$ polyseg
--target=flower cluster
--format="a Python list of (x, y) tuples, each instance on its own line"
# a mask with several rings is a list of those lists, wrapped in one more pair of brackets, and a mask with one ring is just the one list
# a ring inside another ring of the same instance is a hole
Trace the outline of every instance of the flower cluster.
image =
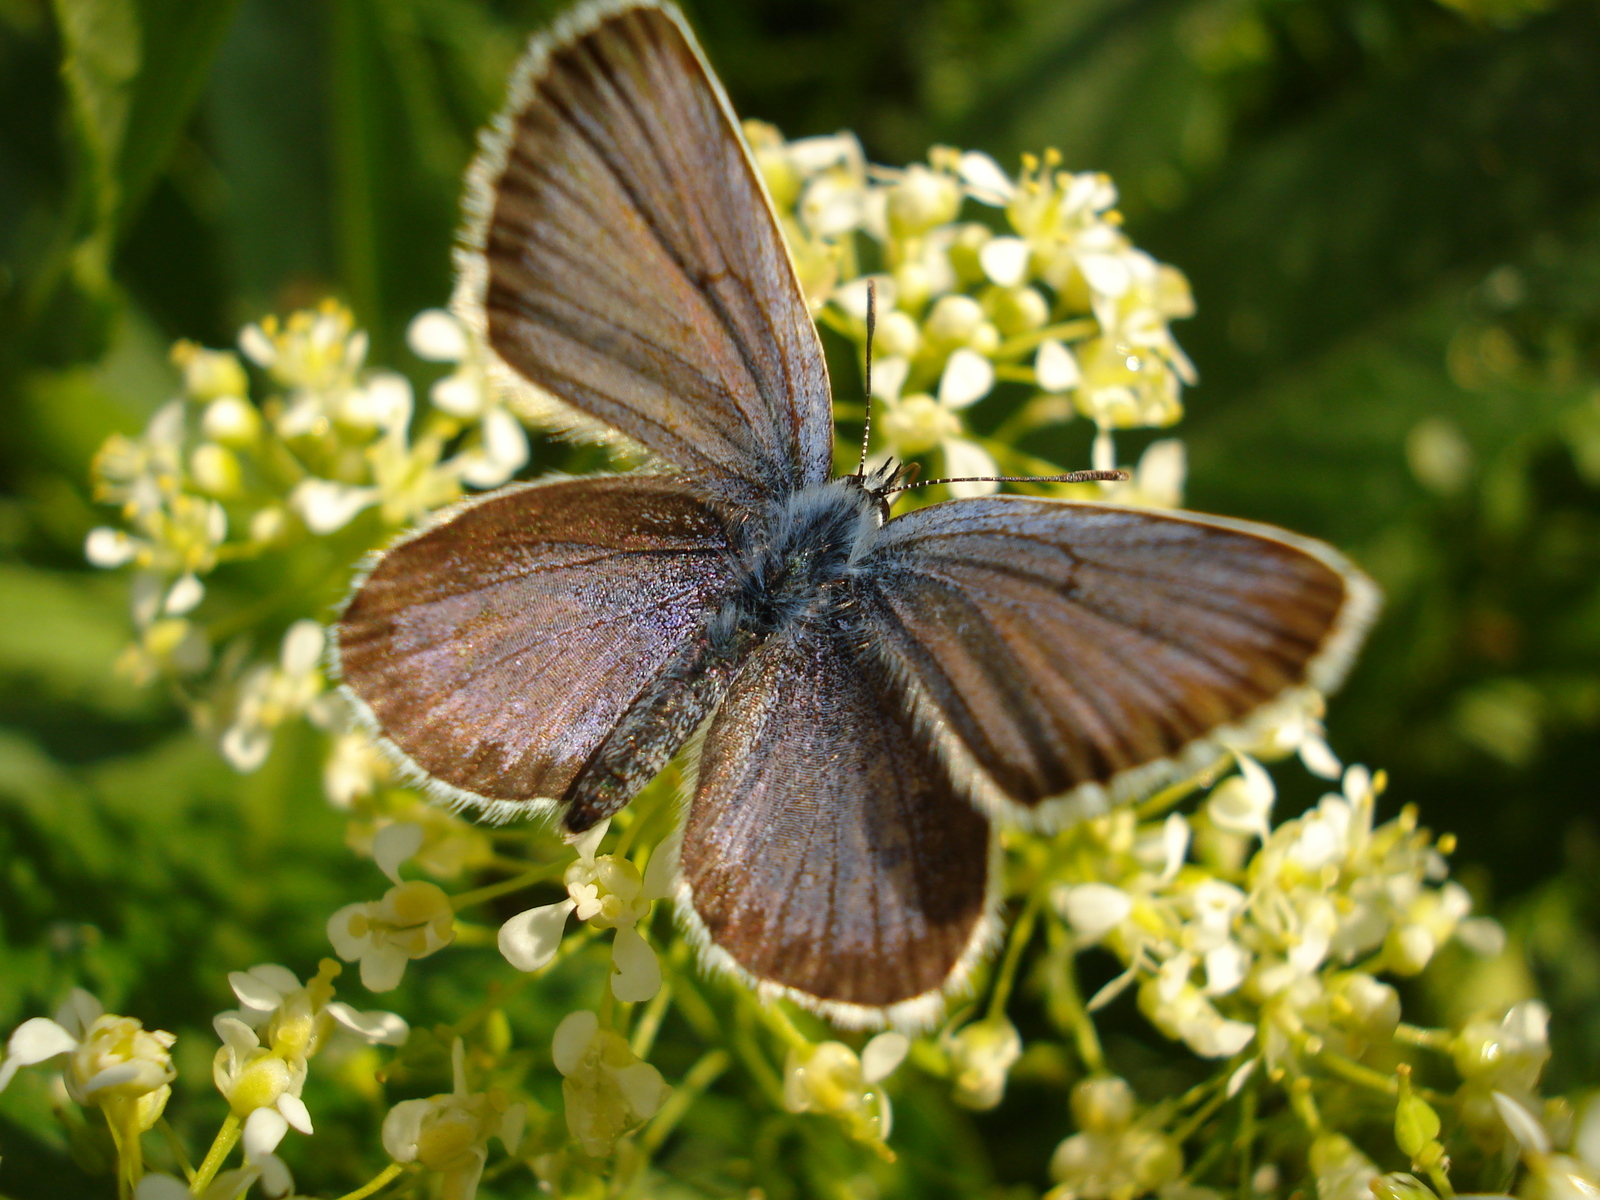
[(829, 1040), (818, 1043), (798, 1042), (789, 1049), (784, 1075), (783, 1104), (792, 1113), (817, 1112), (830, 1115), (841, 1121), (855, 1139), (880, 1145), (889, 1138), (893, 1125), (891, 1101), (882, 1083), (906, 1057), (911, 1043), (906, 1036), (893, 1031), (879, 1034), (868, 1041), (859, 1054), (841, 1042)]
[[(1120, 987), (1137, 983), (1140, 1007), (1157, 1027), (1203, 1057), (1229, 1058), (1253, 1044), (1271, 1070), (1335, 1046), (1357, 1055), (1366, 1041), (1391, 1037), (1399, 1017), (1399, 997), (1375, 974), (1415, 975), (1452, 936), (1491, 937), (1482, 923), (1466, 924), (1471, 902), (1461, 885), (1446, 881), (1441, 851), (1409, 810), (1377, 827), (1373, 808), (1384, 783), (1359, 766), (1344, 771), (1342, 792), (1329, 794), (1310, 812), (1267, 832), (1266, 819), (1275, 794), (1270, 776), (1250, 757), (1240, 754), (1241, 773), (1217, 787), (1194, 822), (1174, 813), (1159, 824), (1139, 826), (1130, 810), (1094, 822), (1100, 853), (1091, 860), (1094, 878), (1055, 884), (1054, 902), (1083, 945), (1104, 944), (1121, 959), (1127, 970), (1098, 1001), (1107, 1002)], [(1264, 834), (1265, 842), (1242, 870), (1233, 867), (1228, 840)], [(1185, 861), (1194, 841), (1203, 861)], [(1195, 839), (1196, 826), (1211, 836)]]
[[(238, 771), (259, 769), (284, 725), (304, 719), (325, 739), (324, 792), (348, 819), (346, 841), (390, 879), (380, 899), (343, 906), (326, 924), (333, 947), (372, 992), (396, 989), (414, 960), (495, 945), (519, 975), (432, 1044), (451, 1047), (451, 1091), (393, 1105), (381, 1130), (391, 1164), (361, 1195), (404, 1173), (471, 1200), (496, 1138), (554, 1191), (595, 1194), (606, 1157), (631, 1170), (718, 1072), (739, 1060), (785, 1121), (890, 1155), (893, 1113), (884, 1083), (904, 1060), (946, 1080), (957, 1105), (993, 1109), (1025, 1071), (1070, 1095), (1071, 1121), (1051, 1161), (1052, 1200), (1208, 1195), (1217, 1156), (1184, 1151), (1218, 1134), (1217, 1112), (1280, 1088), (1273, 1131), (1284, 1162), (1306, 1163), (1323, 1198), (1421, 1200), (1450, 1191), (1447, 1131), (1461, 1129), (1485, 1155), (1522, 1159), (1521, 1200), (1596, 1194), (1600, 1104), (1574, 1114), (1538, 1092), (1548, 1048), (1543, 1007), (1531, 1000), (1436, 1031), (1405, 1025), (1394, 980), (1423, 972), (1452, 941), (1480, 954), (1500, 954), (1505, 938), (1446, 874), (1450, 839), (1428, 835), (1410, 809), (1379, 822), (1383, 775), (1341, 765), (1322, 736), (1320, 696), (1298, 693), (1226, 750), (1233, 768), (1189, 814), (1174, 808), (1221, 769), (1052, 836), (1007, 832), (1003, 891), (1021, 910), (983, 1013), (916, 1043), (892, 1030), (857, 1045), (797, 1029), (783, 1010), (733, 986), (707, 1000), (683, 941), (653, 947), (650, 918), (678, 871), (666, 785), (610, 822), (563, 843), (544, 829), (481, 829), (422, 801), (336, 703), (323, 669), (327, 635), (317, 620), (343, 589), (346, 564), (470, 489), (503, 484), (529, 460), (526, 432), (493, 386), (487, 353), (451, 315), (430, 309), (408, 329), (413, 353), (447, 368), (420, 406), (403, 376), (368, 366), (366, 340), (344, 308), (331, 304), (246, 328), (236, 353), (178, 346), (182, 388), (138, 437), (111, 438), (94, 465), (100, 493), (123, 517), (88, 537), (91, 562), (132, 568), (134, 642), (123, 666), (140, 679), (168, 678)], [(904, 458), (933, 454), (951, 477), (1062, 473), (1016, 448), (1029, 430), (1082, 417), (1095, 428), (1094, 467), (1116, 466), (1113, 430), (1171, 425), (1193, 372), (1169, 328), (1192, 309), (1184, 277), (1129, 242), (1105, 176), (1065, 171), (1054, 154), (1027, 159), (1015, 178), (986, 156), (940, 148), (904, 170), (868, 166), (851, 134), (786, 142), (768, 126), (746, 127), (817, 319), (865, 349), (869, 282), (876, 294), (873, 449)], [(340, 1028), (370, 1044), (400, 1045), (409, 1031), (397, 1015), (358, 1012), (334, 1000), (331, 959), (307, 982), (270, 963), (229, 977), (241, 1007), (218, 1016), (213, 1081), (229, 1105), (228, 1125), (193, 1181), (139, 1173), (139, 1142), (171, 1095), (173, 1039), (76, 994), (55, 1020), (28, 1020), (12, 1036), (0, 1074), (59, 1059), (66, 1096), (104, 1111), (140, 1200), (290, 1193), (294, 1183), (276, 1153), (288, 1130), (314, 1131), (302, 1093), (313, 1056)], [(1189, 1092), (1142, 1105), (1099, 1047), (1094, 1014), (1126, 992), (1158, 1033), (1209, 1063), (1210, 1077)], [(511, 1065), (506, 996), (542, 988), (552, 963), (587, 962), (595, 931), (611, 931), (599, 1004), (574, 1010)], [(1393, 1116), (1394, 1143), (1416, 1174), (1385, 1173), (1318, 1115), (1319, 1099), (1345, 1086)], [(1183, 497), (1184, 447), (1171, 438), (1149, 445), (1125, 481), (1072, 488), (1119, 503), (1177, 507)], [(1305, 814), (1273, 825), (1276, 787), (1262, 762), (1291, 755), (1335, 787)], [(712, 1047), (672, 1088), (648, 1059), (669, 1009)], [(1013, 986), (1042, 1000), (1063, 1041), (1024, 1040), (1006, 1012)], [(559, 881), (566, 895), (488, 927), (471, 924), (475, 907)], [(1077, 997), (1076, 954), (1109, 950), (1121, 973), (1086, 1004)], [(1451, 1095), (1412, 1085), (1409, 1060), (1426, 1051), (1449, 1057), (1461, 1082)], [(1015, 411), (984, 436), (968, 417), (1003, 384), (1014, 388)], [(565, 1122), (547, 1121), (528, 1072), (560, 1076)], [(433, 881), (490, 873), (454, 895)], [(1031, 959), (1029, 937), (1042, 925), (1050, 950)], [(582, 1186), (551, 1183), (577, 1160)], [(983, 481), (952, 484), (957, 495), (994, 490)], [(244, 1164), (219, 1171), (235, 1140)], [(432, 878), (402, 878), (408, 860)]]
[[(336, 712), (315, 702), (325, 686), (319, 669), (322, 635), (307, 618), (338, 598), (331, 562), (352, 562), (367, 548), (459, 496), (463, 487), (492, 487), (506, 482), (529, 458), (526, 434), (485, 382), (481, 350), (453, 317), (434, 309), (414, 320), (408, 338), (418, 357), (454, 366), (430, 391), (430, 404), (420, 417), (406, 377), (366, 366), (367, 340), (345, 308), (334, 303), (248, 326), (239, 337), (241, 355), (180, 342), (172, 354), (182, 378), (178, 395), (159, 408), (139, 437), (112, 436), (92, 466), (99, 498), (119, 506), (124, 527), (98, 527), (87, 536), (86, 557), (99, 567), (133, 567), (132, 612), (136, 638), (121, 664), (139, 682), (165, 677), (181, 679), (199, 725), (218, 734), (224, 754), (241, 772), (258, 768), (270, 748), (273, 728), (302, 712), (328, 727)], [(274, 606), (236, 603), (213, 577), (222, 568), (256, 560), (280, 564), (286, 584)], [(277, 655), (252, 661), (251, 642), (261, 628), (285, 630)], [(310, 542), (335, 538), (336, 559), (303, 553)], [(346, 794), (362, 785), (347, 774), (337, 784)], [(302, 578), (314, 561), (319, 577)]]
[(383, 1146), (397, 1164), (416, 1164), (439, 1177), (441, 1193), (452, 1200), (469, 1200), (474, 1195), (487, 1159), (489, 1139), (498, 1137), (509, 1154), (517, 1153), (526, 1116), (526, 1104), (512, 1102), (503, 1090), (497, 1088), (475, 1093), (468, 1090), (464, 1044), (458, 1037), (452, 1045), (452, 1089), (451, 1093), (397, 1103), (385, 1118), (382, 1131)]
[(552, 1044), (552, 1062), (561, 1075), (567, 1123), (570, 1134), (588, 1156), (601, 1157), (610, 1153), (621, 1134), (658, 1113), (669, 1091), (657, 1068), (639, 1058), (627, 1041), (614, 1030), (602, 1027), (598, 1014), (584, 1009), (569, 1013), (556, 1029)]
[(647, 917), (655, 900), (666, 898), (677, 867), (679, 841), (673, 836), (656, 847), (642, 873), (631, 861), (616, 854), (596, 856), (596, 852), (610, 825), (605, 820), (572, 841), (579, 857), (564, 872), (568, 899), (525, 911), (503, 924), (497, 937), (501, 952), (517, 970), (537, 971), (554, 959), (569, 914), (599, 929), (615, 929), (612, 950), (614, 969), (609, 983), (616, 1000), (633, 1003), (651, 999), (661, 988), (662, 974), (658, 958), (638, 930), (639, 923)]
[(1132, 1200), (1174, 1183), (1182, 1174), (1183, 1156), (1177, 1140), (1148, 1120), (1136, 1120), (1136, 1102), (1127, 1082), (1117, 1077), (1097, 1076), (1080, 1081), (1073, 1088), (1069, 1104), (1079, 1131), (1059, 1143), (1051, 1159), (1050, 1171), (1057, 1183), (1045, 1200)]
[[(1098, 429), (1095, 467), (1115, 467), (1112, 429), (1172, 425), (1181, 416), (1180, 385), (1194, 382), (1194, 370), (1170, 333), (1169, 321), (1192, 314), (1192, 302), (1184, 275), (1133, 246), (1121, 226), (1114, 186), (1105, 175), (1064, 171), (1057, 154), (1026, 158), (1015, 179), (986, 155), (937, 147), (926, 162), (897, 170), (866, 166), (857, 140), (847, 134), (785, 142), (772, 127), (751, 121), (745, 127), (789, 238), (807, 295), (819, 318), (864, 346), (869, 282), (878, 304), (872, 398), (883, 406), (873, 426), (883, 451), (906, 459), (938, 450), (943, 475), (959, 478), (1014, 473), (1057, 474), (1061, 469), (1018, 455), (1014, 440), (1031, 428), (1085, 415)], [(1035, 390), (999, 438), (978, 438), (966, 424), (965, 411), (1007, 380)], [(992, 481), (951, 484), (958, 496), (994, 491)], [(973, 220), (986, 208), (1004, 220)]]
[(78, 1105), (101, 1108), (119, 1151), (124, 1155), (161, 1116), (171, 1094), (170, 1084), (176, 1076), (170, 1053), (176, 1038), (168, 1032), (148, 1030), (135, 1018), (106, 1013), (95, 996), (75, 988), (53, 1018), (33, 1018), (23, 1023), (11, 1034), (0, 1070), (0, 1091), (6, 1087), (18, 1069), (63, 1058), (61, 1075), (67, 1094)]

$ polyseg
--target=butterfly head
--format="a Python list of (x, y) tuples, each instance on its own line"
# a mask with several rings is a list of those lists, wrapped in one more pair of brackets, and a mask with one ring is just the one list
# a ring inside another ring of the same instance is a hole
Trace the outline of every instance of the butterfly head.
[(890, 458), (869, 470), (864, 463), (858, 472), (838, 479), (836, 483), (863, 493), (877, 511), (881, 522), (886, 522), (890, 515), (890, 496), (907, 488), (915, 479), (920, 469), (919, 464), (898, 462)]

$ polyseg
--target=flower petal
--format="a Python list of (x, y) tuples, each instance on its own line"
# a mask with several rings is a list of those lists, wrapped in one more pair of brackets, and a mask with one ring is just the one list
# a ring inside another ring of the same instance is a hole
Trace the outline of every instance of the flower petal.
[(287, 1165), (275, 1154), (268, 1153), (259, 1156), (254, 1164), (260, 1172), (260, 1181), (263, 1193), (269, 1198), (285, 1196), (293, 1191), (293, 1181)]
[(1525, 1154), (1546, 1155), (1551, 1151), (1550, 1138), (1541, 1121), (1523, 1105), (1502, 1091), (1494, 1090), (1490, 1096), (1501, 1119), (1520, 1145)]
[(613, 944), (613, 962), (616, 969), (610, 979), (613, 994), (617, 1000), (625, 1002), (642, 1002), (654, 997), (661, 988), (662, 972), (656, 953), (632, 925), (617, 928)]
[(959, 479), (976, 479), (976, 482), (955, 483), (948, 485), (950, 491), (956, 498), (969, 498), (995, 493), (999, 488), (1000, 484), (987, 480), (998, 473), (998, 468), (990, 454), (976, 442), (961, 438), (949, 438), (942, 443), (945, 471), (948, 477)]
[(1005, 205), (1015, 193), (1015, 184), (991, 156), (977, 151), (967, 151), (961, 155), (958, 166), (958, 172), (970, 196), (979, 202), (993, 206)]
[(467, 355), (469, 347), (465, 332), (457, 319), (443, 309), (431, 308), (418, 313), (409, 324), (406, 335), (407, 344), (417, 356), (429, 361), (450, 362), (459, 361)]
[(285, 992), (299, 989), (298, 980), (292, 988), (284, 989), (273, 985), (252, 972), (235, 971), (228, 974), (229, 984), (242, 1005), (246, 1008), (264, 1012), (274, 1010), (281, 1004)]
[(410, 957), (402, 950), (392, 945), (372, 946), (360, 956), (360, 975), (362, 983), (369, 991), (376, 992), (392, 990), (402, 981)]
[(436, 1105), (432, 1099), (414, 1099), (400, 1102), (391, 1108), (383, 1123), (381, 1139), (385, 1150), (396, 1163), (408, 1163), (415, 1160), (419, 1152), (418, 1145), (423, 1121)]
[(54, 1019), (38, 1017), (23, 1022), (12, 1034), (7, 1044), (6, 1055), (8, 1062), (14, 1061), (19, 1065), (34, 1065), (60, 1054), (75, 1050), (80, 1042)]
[(1057, 908), (1085, 942), (1091, 943), (1098, 940), (1127, 917), (1134, 906), (1131, 897), (1121, 889), (1105, 883), (1089, 883), (1058, 889), (1054, 897)]
[(365, 919), (368, 906), (364, 903), (355, 903), (343, 907), (330, 916), (327, 925), (327, 933), (330, 941), (340, 958), (348, 962), (360, 958), (370, 944), (370, 936), (353, 934), (351, 927), (356, 916)]
[(555, 1030), (552, 1041), (552, 1059), (558, 1071), (563, 1075), (570, 1075), (577, 1069), (599, 1029), (598, 1016), (591, 1010), (577, 1010), (567, 1015)]
[(992, 282), (1003, 287), (1017, 287), (1026, 280), (1030, 254), (1028, 243), (1019, 237), (1004, 236), (992, 238), (984, 244), (979, 253), (980, 264), (984, 272)]
[(1174, 813), (1169, 816), (1164, 824), (1162, 838), (1163, 842), (1164, 864), (1161, 876), (1162, 882), (1169, 882), (1176, 877), (1184, 862), (1190, 841), (1190, 827), (1182, 814)]
[(325, 536), (343, 527), (361, 511), (381, 499), (380, 490), (374, 487), (358, 487), (313, 477), (298, 482), (289, 497), (289, 505), (303, 520), (312, 533)]
[(259, 1036), (252, 1027), (236, 1017), (220, 1013), (213, 1021), (213, 1027), (219, 1038), (235, 1057), (241, 1059), (260, 1045)]
[(288, 968), (276, 963), (262, 963), (250, 968), (247, 974), (275, 989), (283, 996), (300, 989), (302, 985), (298, 977)]
[(289, 1128), (289, 1121), (275, 1108), (263, 1107), (253, 1110), (245, 1120), (242, 1140), (247, 1161), (252, 1161), (260, 1155), (271, 1153), (279, 1144)]
[(666, 898), (669, 894), (678, 871), (684, 830), (679, 829), (662, 841), (651, 854), (644, 873), (639, 899), (649, 901)]
[(583, 833), (568, 836), (567, 840), (577, 852), (580, 858), (593, 863), (595, 853), (609, 828), (610, 819), (606, 818)]
[(567, 919), (577, 906), (570, 898), (554, 904), (533, 908), (511, 918), (501, 926), (496, 940), (500, 951), (510, 964), (520, 971), (533, 972), (548, 964), (557, 952)]
[(888, 1031), (877, 1035), (867, 1042), (861, 1053), (862, 1079), (869, 1084), (885, 1078), (895, 1070), (904, 1059), (910, 1048), (910, 1040), (904, 1034), (894, 1031)]
[(309, 1111), (301, 1098), (285, 1091), (278, 1098), (276, 1107), (288, 1124), (303, 1134), (309, 1135), (314, 1132)]
[(80, 1041), (97, 1019), (104, 1014), (104, 1008), (95, 996), (83, 989), (75, 987), (54, 1015), (55, 1022)]
[(956, 410), (968, 406), (990, 393), (995, 379), (994, 367), (988, 358), (968, 347), (962, 347), (951, 354), (942, 373), (938, 389), (938, 398), (941, 404)]
[(139, 1182), (134, 1193), (135, 1200), (195, 1200), (188, 1185), (169, 1174), (161, 1173), (146, 1174)]
[(647, 1119), (657, 1112), (670, 1090), (657, 1069), (647, 1062), (636, 1061), (623, 1068), (613, 1071), (612, 1075), (632, 1111), (641, 1119)]
[(1059, 340), (1051, 339), (1042, 342), (1035, 356), (1035, 375), (1038, 386), (1047, 393), (1062, 393), (1082, 383), (1082, 374), (1076, 359), (1070, 350)]
[(370, 1042), (387, 1045), (401, 1045), (407, 1040), (409, 1033), (408, 1023), (396, 1014), (384, 1011), (362, 1012), (355, 1010), (344, 1002), (334, 1001), (326, 1006), (325, 1011), (339, 1024)]
[(205, 591), (203, 583), (192, 573), (187, 573), (179, 578), (167, 593), (162, 606), (163, 612), (169, 615), (181, 615), (192, 611), (204, 599)]
[(402, 822), (386, 826), (378, 831), (374, 837), (372, 851), (375, 864), (397, 885), (402, 882), (398, 872), (399, 865), (417, 853), (423, 844), (424, 832), (422, 825), (412, 822)]

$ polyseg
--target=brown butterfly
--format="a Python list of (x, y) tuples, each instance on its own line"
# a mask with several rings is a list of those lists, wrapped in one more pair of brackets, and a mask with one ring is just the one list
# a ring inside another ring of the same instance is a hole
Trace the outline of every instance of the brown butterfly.
[(554, 479), (478, 497), (381, 554), (337, 623), (337, 651), (346, 686), (392, 752), (446, 802), (480, 808), (492, 819), (555, 811), (576, 832), (618, 812), (680, 749), (690, 746), (694, 779), (682, 843), (679, 914), (711, 962), (850, 1024), (928, 1025), (996, 936), (993, 821), (1053, 828), (1201, 769), (1308, 690), (1336, 686), (1378, 604), (1375, 588), (1333, 548), (1269, 527), (1221, 518), (1011, 496), (949, 501), (887, 519), (894, 472), (833, 477), (831, 396), (822, 350), (770, 203), (724, 94), (679, 14), (662, 4), (627, 2), (585, 7), (530, 47), (470, 180), (470, 228), (456, 310), (479, 329), (503, 372), (572, 426), (601, 424), (651, 452), (662, 465), (649, 473)]

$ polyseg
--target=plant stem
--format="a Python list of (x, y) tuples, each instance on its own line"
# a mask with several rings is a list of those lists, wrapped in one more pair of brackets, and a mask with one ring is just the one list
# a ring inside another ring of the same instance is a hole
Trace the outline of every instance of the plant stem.
[(708, 1051), (690, 1070), (646, 1128), (640, 1139), (640, 1147), (646, 1158), (654, 1154), (679, 1120), (684, 1116), (695, 1099), (730, 1066), (731, 1060), (726, 1051), (719, 1048)]
[(241, 1137), (241, 1121), (231, 1110), (225, 1119), (203, 1161), (191, 1182), (191, 1191), (200, 1194), (214, 1179), (226, 1158)]
[(992, 990), (987, 1010), (987, 1019), (992, 1021), (1004, 1013), (1024, 949), (1032, 935), (1044, 894), (1044, 886), (1036, 887), (1012, 928), (1005, 955)]
[(660, 989), (647, 1005), (635, 1028), (631, 1041), (631, 1047), (635, 1056), (641, 1059), (648, 1058), (654, 1040), (671, 1000), (673, 989), (673, 980), (669, 977), (664, 979)]
[(361, 1200), (375, 1193), (394, 1179), (404, 1170), (399, 1163), (392, 1163), (375, 1177), (359, 1188), (338, 1198), (338, 1200)]

